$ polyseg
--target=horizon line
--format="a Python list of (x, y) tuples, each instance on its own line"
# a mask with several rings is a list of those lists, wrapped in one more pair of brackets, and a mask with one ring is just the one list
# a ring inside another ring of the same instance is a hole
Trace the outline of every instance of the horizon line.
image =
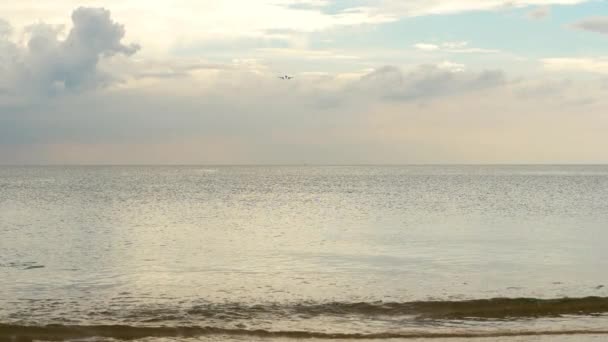
[(124, 164), (118, 163), (105, 163), (93, 164), (85, 163), (81, 164), (75, 163), (69, 163), (65, 164), (57, 163), (45, 163), (37, 164), (33, 163), (15, 164), (4, 164), (0, 163), (0, 167), (375, 167), (395, 167), (418, 166), (608, 166), (608, 162), (602, 163), (335, 163), (254, 163), (182, 163), (169, 164), (143, 163)]

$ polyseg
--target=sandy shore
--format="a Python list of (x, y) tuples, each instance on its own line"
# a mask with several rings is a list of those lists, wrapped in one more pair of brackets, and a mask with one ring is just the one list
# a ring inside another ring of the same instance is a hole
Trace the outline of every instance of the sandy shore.
[[(214, 341), (241, 342), (245, 341), (260, 342), (296, 342), (300, 341), (321, 342), (351, 342), (355, 341), (360, 342), (455, 342), (599, 342), (608, 340), (608, 335), (565, 335), (561, 336), (535, 336), (513, 337), (472, 338), (444, 338), (436, 339), (432, 338), (418, 339), (392, 339), (370, 340), (362, 339), (363, 340), (324, 339), (265, 339), (246, 337), (222, 336), (211, 336), (199, 338), (187, 339), (177, 339), (173, 338), (167, 339), (152, 338), (140, 340), (137, 340), (141, 342), (174, 342), (178, 341), (189, 342), (205, 342)], [(89, 342), (97, 340), (86, 340)]]
[[(254, 339), (242, 337), (237, 338), (226, 336), (222, 336), (208, 337), (200, 339), (184, 340), (182, 341), (206, 341), (229, 341), (240, 342), (244, 341), (267, 342), (295, 342), (300, 341), (323, 342), (351, 342), (355, 341), (370, 342), (381, 342), (385, 341), (390, 342), (475, 342), (593, 342), (608, 341), (608, 335), (565, 335), (563, 336), (537, 336), (515, 337), (470, 338), (444, 338), (436, 339), (432, 338), (424, 339), (399, 339), (377, 340), (330, 340), (308, 339), (304, 340), (292, 339)], [(161, 340), (151, 340), (144, 341), (147, 342), (166, 342)], [(175, 338), (169, 341), (176, 342)]]
[[(241, 342), (247, 341), (258, 342), (297, 342), (301, 341), (314, 342), (390, 342), (593, 342), (608, 341), (608, 335), (605, 334), (601, 335), (568, 335), (536, 336), (504, 337), (478, 338), (444, 338), (388, 339), (312, 339), (259, 338), (244, 336), (224, 336), (220, 335), (195, 338), (145, 338), (135, 341), (144, 342), (208, 342), (212, 341)], [(87, 339), (87, 342), (109, 341), (107, 339)]]

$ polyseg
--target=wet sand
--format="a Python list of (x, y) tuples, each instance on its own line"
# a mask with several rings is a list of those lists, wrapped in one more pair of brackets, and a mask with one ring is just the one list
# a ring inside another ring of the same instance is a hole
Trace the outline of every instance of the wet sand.
[(436, 339), (432, 338), (412, 339), (389, 339), (385, 340), (365, 339), (361, 340), (337, 339), (328, 340), (322, 339), (254, 339), (242, 337), (237, 338), (233, 337), (223, 336), (209, 337), (201, 339), (169, 340), (160, 340), (156, 339), (142, 340), (142, 342), (163, 342), (174, 341), (194, 342), (201, 341), (205, 342), (212, 341), (230, 341), (239, 342), (243, 341), (264, 342), (295, 342), (300, 341), (321, 342), (325, 341), (336, 342), (350, 342), (354, 341), (371, 342), (385, 341), (390, 342), (481, 342), (599, 342), (608, 340), (608, 335), (565, 335), (563, 336), (535, 336), (513, 337), (470, 338), (442, 338)]
[(359, 334), (339, 334), (296, 331), (273, 332), (262, 330), (237, 330), (210, 328), (188, 327), (177, 328), (161, 327), (151, 328), (115, 326), (89, 326), (69, 327), (58, 325), (49, 325), (42, 327), (0, 325), (0, 342), (7, 341), (129, 341), (157, 342), (176, 341), (259, 341), (284, 342), (305, 340), (310, 341), (481, 341), (604, 341), (608, 338), (608, 330), (566, 330), (492, 331), (483, 332), (449, 331), (444, 332), (434, 331), (401, 333)]
[[(431, 338), (415, 339), (399, 339), (381, 340), (384, 341), (397, 342), (401, 341), (406, 342), (485, 342), (576, 342), (596, 342), (608, 340), (608, 335), (571, 335), (567, 336), (539, 336), (517, 337), (502, 337), (480, 338), (445, 338), (435, 339)], [(218, 339), (200, 340), (198, 341), (230, 341), (230, 339), (216, 338)], [(294, 342), (299, 340), (274, 340), (274, 342)], [(351, 342), (354, 340), (332, 340), (330, 341), (343, 342)], [(358, 340), (356, 341), (377, 342), (380, 340)], [(317, 342), (328, 340), (306, 340)], [(232, 340), (236, 342), (240, 340)], [(261, 342), (265, 340), (257, 340)]]

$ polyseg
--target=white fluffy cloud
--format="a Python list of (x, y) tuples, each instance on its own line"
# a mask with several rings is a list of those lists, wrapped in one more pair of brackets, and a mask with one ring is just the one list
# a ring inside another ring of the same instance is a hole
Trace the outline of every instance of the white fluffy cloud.
[(422, 51), (436, 51), (440, 49), (440, 46), (435, 44), (425, 43), (417, 43), (412, 46), (415, 48)]
[[(291, 30), (295, 32), (312, 32), (340, 27), (384, 23), (406, 17), (460, 13), (468, 11), (493, 10), (517, 7), (553, 5), (571, 5), (584, 2), (587, 0), (407, 0), (359, 0), (355, 1), (333, 0), (224, 0), (220, 1), (198, 0), (87, 0), (87, 6), (109, 8), (119, 22), (129, 23), (129, 34), (127, 38), (141, 43), (146, 48), (140, 53), (151, 56), (168, 53), (177, 45), (183, 46), (216, 39), (258, 38), (272, 36), (268, 31), (275, 29)], [(0, 2), (0, 13), (16, 27), (21, 27), (41, 19), (54, 25), (70, 25), (69, 21), (65, 20), (65, 15), (82, 4), (82, 0), (21, 0)]]
[(28, 26), (26, 43), (22, 45), (9, 41), (6, 33), (0, 53), (6, 63), (6, 68), (3, 72), (4, 87), (11, 89), (18, 93), (50, 94), (96, 87), (110, 81), (107, 75), (99, 72), (98, 67), (100, 60), (111, 57), (118, 54), (131, 55), (140, 48), (136, 45), (126, 45), (122, 43), (125, 32), (124, 27), (116, 23), (111, 19), (109, 11), (103, 9), (87, 8), (77, 8), (72, 15), (73, 26), (64, 39), (60, 38), (63, 27), (40, 23)]
[(412, 46), (419, 51), (432, 52), (461, 53), (470, 54), (489, 54), (498, 53), (501, 51), (494, 49), (490, 49), (478, 48), (469, 46), (469, 43), (464, 41), (459, 41), (455, 42), (431, 43), (417, 43)]
[[(288, 6), (299, 2), (288, 0), (253, 0), (249, 1), (235, 0), (210, 1), (205, 0), (88, 0), (87, 6), (109, 8), (118, 21), (130, 24), (128, 38), (140, 42), (146, 49), (141, 53), (151, 56), (168, 53), (177, 45), (191, 45), (203, 41), (223, 39), (254, 38), (261, 38), (274, 35), (266, 32), (274, 29), (291, 30), (295, 32), (310, 32), (329, 29), (333, 27), (385, 22), (393, 19), (376, 12), (372, 13), (372, 8), (362, 8), (356, 11), (332, 14), (326, 13), (319, 6), (306, 10), (298, 10)], [(21, 0), (17, 2), (0, 2), (0, 12), (4, 18), (9, 18), (14, 27), (21, 27), (41, 19), (54, 25), (70, 25), (65, 19), (66, 13), (70, 13), (74, 8), (82, 5), (82, 0)]]

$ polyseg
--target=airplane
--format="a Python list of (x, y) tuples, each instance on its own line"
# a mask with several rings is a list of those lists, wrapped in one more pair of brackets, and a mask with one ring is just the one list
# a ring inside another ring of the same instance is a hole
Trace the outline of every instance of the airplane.
[(285, 80), (289, 80), (293, 79), (293, 77), (285, 75), (284, 76), (280, 76), (277, 78)]

